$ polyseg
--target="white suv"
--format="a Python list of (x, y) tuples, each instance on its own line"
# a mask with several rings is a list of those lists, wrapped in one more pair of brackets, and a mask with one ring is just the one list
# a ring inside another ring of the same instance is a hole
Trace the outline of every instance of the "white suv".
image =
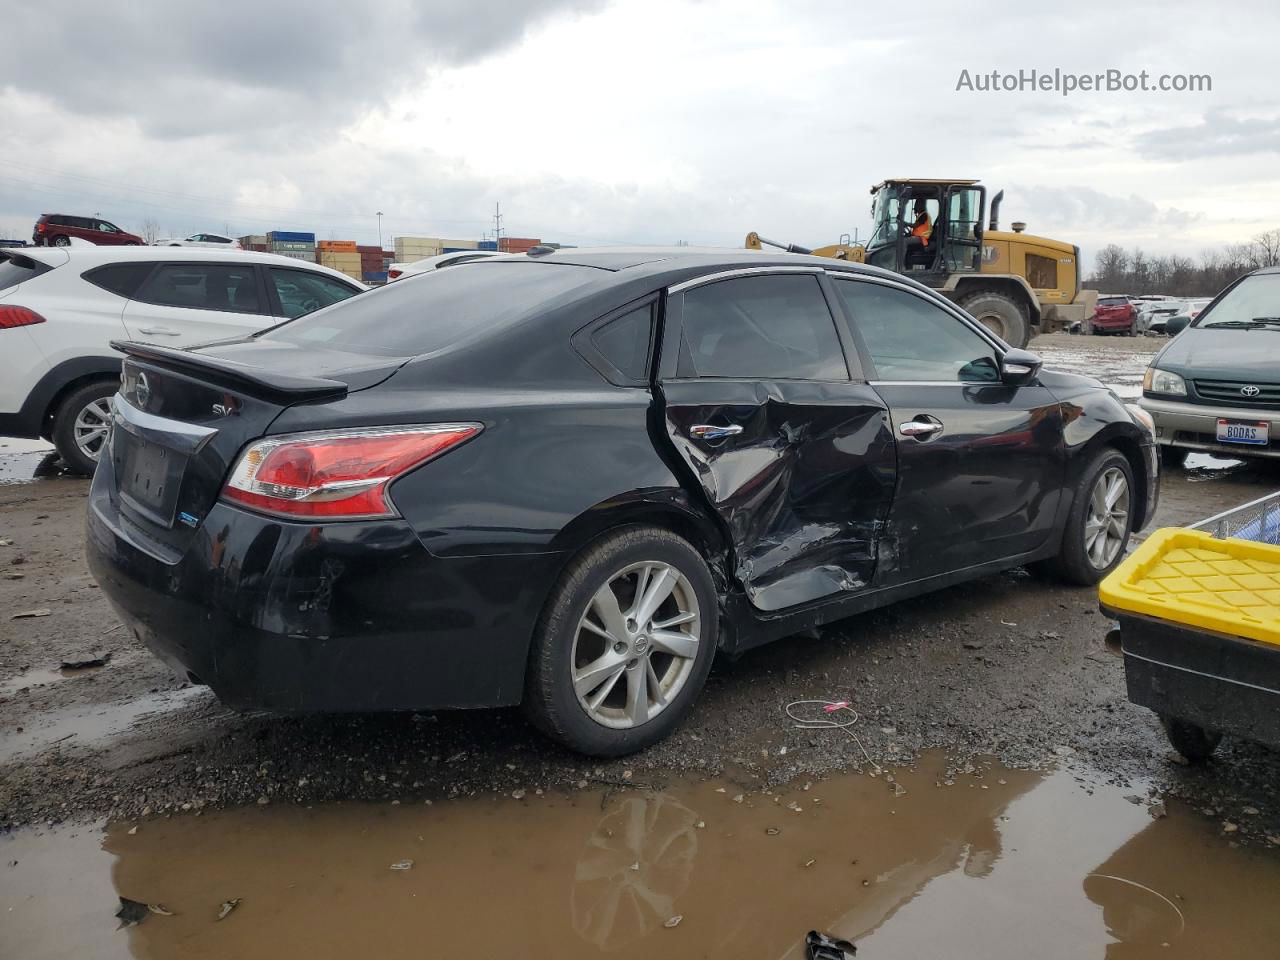
[(122, 357), (109, 347), (110, 340), (141, 340), (176, 346), (245, 335), (350, 297), (367, 288), (334, 270), (267, 253), (162, 247), (79, 246), (0, 249), (0, 436), (50, 439), (71, 469), (92, 473), (110, 418), (110, 399), (117, 389)]

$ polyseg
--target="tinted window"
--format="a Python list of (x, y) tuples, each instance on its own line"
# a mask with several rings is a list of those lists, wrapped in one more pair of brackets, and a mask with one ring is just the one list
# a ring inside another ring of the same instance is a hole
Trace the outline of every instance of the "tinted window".
[(215, 264), (179, 263), (160, 266), (137, 295), (137, 299), (153, 304), (234, 312), (267, 313), (260, 307), (255, 274), (252, 266)]
[(331, 305), (354, 295), (359, 290), (327, 276), (307, 271), (289, 269), (271, 268), (269, 273), (280, 300), (283, 316), (290, 318), (295, 318)]
[(104, 221), (95, 221), (94, 226), (98, 229), (104, 232), (121, 232), (116, 226)]
[(649, 304), (631, 311), (598, 328), (592, 335), (592, 342), (596, 349), (615, 369), (631, 380), (647, 380), (653, 311), (653, 305)]
[(1127, 298), (1102, 298), (1098, 301), (1098, 305), (1101, 306), (1111, 307), (1127, 305), (1129, 302)]
[(123, 297), (132, 298), (141, 285), (147, 278), (154, 266), (150, 261), (140, 263), (121, 263), (104, 266), (83, 274), (84, 279), (104, 289)]
[(0, 290), (15, 286), (40, 274), (51, 268), (28, 257), (0, 255)]
[(836, 329), (817, 278), (809, 275), (751, 276), (722, 281), (693, 289), (684, 295), (682, 352), (691, 364), (690, 375), (710, 377), (845, 380), (848, 373)]
[(836, 280), (835, 288), (849, 310), (875, 365), (877, 378), (885, 380), (926, 381), (994, 381), (999, 379), (996, 353), (991, 344), (947, 311), (915, 294), (869, 282)]
[(410, 276), (336, 306), (272, 329), (270, 337), (291, 342), (329, 344), (362, 352), (396, 356), (413, 356), (435, 352), (475, 336), (503, 328), (606, 274), (594, 268), (545, 263), (480, 261)]

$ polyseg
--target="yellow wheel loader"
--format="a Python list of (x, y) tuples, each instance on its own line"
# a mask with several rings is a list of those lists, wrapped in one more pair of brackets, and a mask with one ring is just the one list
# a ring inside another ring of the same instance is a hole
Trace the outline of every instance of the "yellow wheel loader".
[(988, 223), (986, 189), (976, 180), (892, 179), (871, 187), (873, 230), (866, 244), (852, 243), (844, 236), (839, 243), (811, 249), (769, 240), (752, 231), (746, 238), (746, 248), (761, 249), (764, 244), (793, 252), (866, 263), (905, 275), (941, 292), (1014, 347), (1024, 347), (1036, 333), (1065, 329), (1092, 316), (1098, 292), (1082, 289), (1079, 247), (1064, 242), (1025, 233), (1025, 223), (1012, 223), (1012, 233), (997, 229), (1002, 190), (992, 198)]

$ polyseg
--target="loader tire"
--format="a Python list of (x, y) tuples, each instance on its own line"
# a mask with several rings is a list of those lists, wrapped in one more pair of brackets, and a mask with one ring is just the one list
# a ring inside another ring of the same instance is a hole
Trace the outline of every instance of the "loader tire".
[(1014, 348), (1025, 348), (1030, 338), (1031, 324), (1026, 308), (1007, 295), (989, 291), (983, 291), (971, 295), (959, 301), (958, 305), (1005, 342)]

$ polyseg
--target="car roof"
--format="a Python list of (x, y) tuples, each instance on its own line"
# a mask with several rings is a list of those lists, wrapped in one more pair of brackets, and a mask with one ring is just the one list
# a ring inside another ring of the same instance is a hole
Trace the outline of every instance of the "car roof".
[(69, 262), (87, 267), (102, 263), (165, 261), (227, 261), (299, 268), (340, 278), (363, 288), (364, 285), (343, 273), (321, 265), (266, 252), (227, 249), (157, 246), (116, 246), (74, 245), (67, 247), (30, 247), (16, 248), (23, 254), (50, 266), (59, 266)]
[(826, 257), (739, 248), (640, 246), (623, 247), (567, 248), (490, 258), (485, 263), (522, 260), (590, 267), (613, 272), (630, 271), (644, 272), (683, 271), (692, 268), (703, 268), (702, 272), (760, 266), (811, 266), (891, 277), (897, 280), (910, 279), (881, 269)]

